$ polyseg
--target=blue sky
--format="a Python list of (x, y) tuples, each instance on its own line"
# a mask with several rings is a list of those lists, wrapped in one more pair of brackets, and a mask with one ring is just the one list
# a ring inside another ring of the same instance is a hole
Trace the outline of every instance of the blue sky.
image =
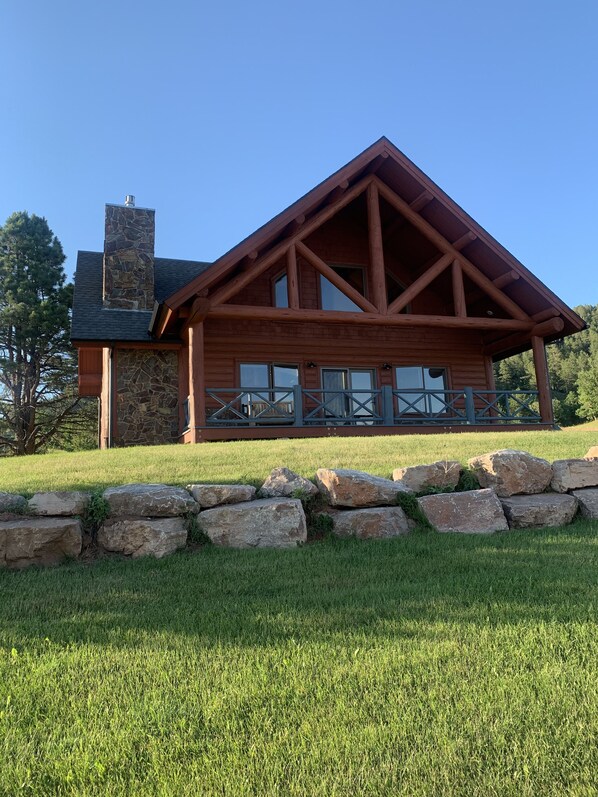
[(126, 193), (135, 194), (138, 205), (156, 208), (158, 256), (213, 260), (384, 134), (570, 305), (598, 302), (596, 237), (598, 168), (598, 2), (545, 0), (368, 2), (208, 2), (16, 1), (2, 3), (0, 63), (0, 224), (14, 211), (23, 209), (45, 216), (65, 247), (67, 272), (73, 273), (77, 249), (102, 249), (104, 202), (122, 202)]

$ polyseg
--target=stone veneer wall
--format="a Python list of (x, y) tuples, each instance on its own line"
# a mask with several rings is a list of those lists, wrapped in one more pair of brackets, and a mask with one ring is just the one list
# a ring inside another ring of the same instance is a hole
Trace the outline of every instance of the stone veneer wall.
[(141, 208), (106, 205), (104, 255), (103, 290), (103, 302), (105, 307), (133, 310), (152, 310), (154, 303), (154, 257), (155, 211)]
[(178, 441), (178, 352), (174, 350), (120, 349), (117, 354), (116, 372), (116, 398), (117, 426), (113, 444), (119, 446), (149, 444), (173, 443)]

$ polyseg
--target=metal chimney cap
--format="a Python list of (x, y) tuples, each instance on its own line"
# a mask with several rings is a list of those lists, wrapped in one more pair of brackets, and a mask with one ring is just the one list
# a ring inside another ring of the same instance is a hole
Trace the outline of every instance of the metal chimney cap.
[(125, 206), (128, 207), (135, 207), (135, 199), (134, 195), (126, 195), (125, 200)]

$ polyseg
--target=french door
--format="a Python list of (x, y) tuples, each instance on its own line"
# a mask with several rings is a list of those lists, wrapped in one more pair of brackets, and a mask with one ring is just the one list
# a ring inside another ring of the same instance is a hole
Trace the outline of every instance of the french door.
[(374, 393), (375, 387), (375, 380), (374, 371), (367, 369), (337, 368), (323, 368), (322, 373), (322, 386), (324, 393), (323, 397), (327, 417), (353, 422), (359, 425), (371, 423), (373, 418), (376, 414)]

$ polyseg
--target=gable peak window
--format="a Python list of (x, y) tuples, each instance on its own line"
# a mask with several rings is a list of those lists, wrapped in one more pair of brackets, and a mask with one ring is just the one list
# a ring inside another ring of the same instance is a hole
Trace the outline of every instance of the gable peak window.
[(283, 273), (274, 279), (273, 286), (273, 292), (274, 306), (278, 308), (288, 308), (288, 282), (286, 273)]
[[(333, 311), (363, 312), (359, 307), (325, 277), (320, 274), (320, 287), (321, 309)], [(352, 287), (362, 295), (365, 296), (365, 272), (364, 268), (360, 266), (342, 265), (331, 265), (330, 267)]]

